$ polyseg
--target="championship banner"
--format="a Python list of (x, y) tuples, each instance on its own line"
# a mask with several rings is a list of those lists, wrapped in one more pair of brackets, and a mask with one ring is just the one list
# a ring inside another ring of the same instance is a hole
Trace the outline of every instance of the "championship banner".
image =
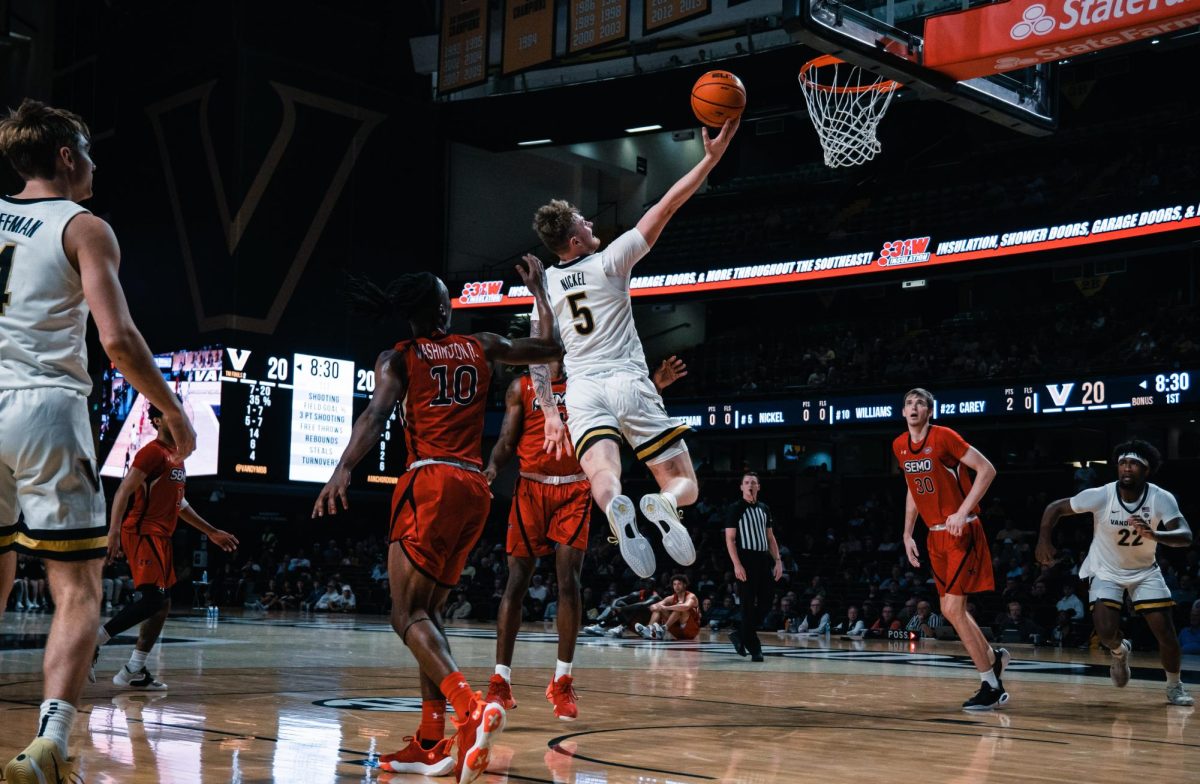
[(485, 82), (487, 74), (488, 8), (487, 0), (442, 0), (442, 30), (439, 42), (438, 92), (444, 94), (451, 91)]
[(961, 81), (1055, 61), (1162, 35), (1200, 25), (1200, 0), (1012, 0), (931, 17), (926, 20), (924, 31), (924, 65)]
[[(838, 255), (727, 267), (712, 267), (659, 274), (634, 275), (630, 282), (631, 297), (695, 294), (710, 291), (795, 283), (844, 276), (880, 273), (896, 269), (913, 270), (943, 264), (1003, 258), (1016, 255), (1091, 245), (1200, 227), (1200, 200), (1127, 213), (1098, 215), (1085, 220), (1053, 224), (1026, 226), (1006, 231), (972, 236), (908, 236), (886, 241), (875, 248), (860, 247)], [(507, 285), (501, 280), (467, 282), (452, 300), (453, 309), (527, 306), (534, 301), (525, 285)]]
[(501, 70), (503, 75), (512, 74), (550, 61), (553, 57), (554, 41), (555, 7), (553, 0), (506, 0), (504, 13), (502, 61)]

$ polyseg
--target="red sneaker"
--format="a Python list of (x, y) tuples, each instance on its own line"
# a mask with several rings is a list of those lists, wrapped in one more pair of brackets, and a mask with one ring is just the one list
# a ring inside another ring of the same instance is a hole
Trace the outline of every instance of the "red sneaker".
[(498, 674), (494, 674), (489, 681), (489, 686), (485, 701), (498, 703), (507, 711), (516, 708), (517, 704), (512, 695), (510, 683)]
[(486, 702), (480, 693), (476, 691), (469, 715), (461, 721), (456, 717), (454, 721), (457, 731), (455, 738), (457, 746), (457, 764), (455, 768), (458, 775), (458, 784), (469, 784), (482, 775), (488, 766), (491, 747), (505, 727), (505, 709), (497, 702)]
[(551, 682), (547, 688), (546, 695), (547, 699), (553, 704), (556, 717), (564, 721), (574, 721), (578, 715), (575, 692), (573, 688), (573, 676), (565, 675)]
[(411, 773), (429, 776), (442, 776), (450, 774), (454, 769), (455, 761), (451, 754), (452, 739), (439, 740), (432, 749), (424, 749), (414, 736), (407, 736), (403, 739), (409, 744), (395, 753), (379, 756), (378, 765), (381, 770), (399, 773)]

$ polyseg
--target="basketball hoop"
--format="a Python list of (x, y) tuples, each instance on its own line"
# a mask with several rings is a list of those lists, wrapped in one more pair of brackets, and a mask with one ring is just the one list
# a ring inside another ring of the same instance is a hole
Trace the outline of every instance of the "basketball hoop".
[(888, 107), (893, 95), (903, 85), (873, 74), (830, 55), (823, 55), (805, 63), (799, 72), (798, 80), (804, 92), (809, 115), (818, 134), (824, 153), (824, 162), (831, 168), (863, 164), (871, 159), (882, 149), (876, 135), (877, 126)]

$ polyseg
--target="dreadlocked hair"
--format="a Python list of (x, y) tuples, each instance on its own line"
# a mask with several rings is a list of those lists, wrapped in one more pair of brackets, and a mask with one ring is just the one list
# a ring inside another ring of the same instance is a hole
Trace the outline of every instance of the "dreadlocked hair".
[(382, 321), (395, 317), (410, 319), (432, 316), (436, 307), (437, 277), (430, 272), (404, 273), (383, 287), (365, 276), (347, 273), (344, 289), (347, 304), (354, 313), (376, 321)]

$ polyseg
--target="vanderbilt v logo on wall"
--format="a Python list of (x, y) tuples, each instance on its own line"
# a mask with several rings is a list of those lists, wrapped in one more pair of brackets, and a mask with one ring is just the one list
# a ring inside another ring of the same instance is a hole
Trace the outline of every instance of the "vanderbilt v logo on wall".
[[(256, 168), (253, 164), (254, 145), (247, 140), (259, 129), (237, 130), (233, 144), (222, 147), (215, 142), (211, 107), (216, 81), (210, 81), (147, 107), (157, 144), (198, 328), (202, 331), (227, 329), (273, 334), (306, 268), (366, 140), (386, 115), (374, 111), (277, 82), (268, 83), (280, 101), (278, 129)], [(258, 120), (241, 116), (225, 118), (232, 127)], [(246, 177), (231, 176), (229, 188), (224, 173), (246, 171)], [(240, 192), (241, 203), (231, 209), (231, 203)]]

